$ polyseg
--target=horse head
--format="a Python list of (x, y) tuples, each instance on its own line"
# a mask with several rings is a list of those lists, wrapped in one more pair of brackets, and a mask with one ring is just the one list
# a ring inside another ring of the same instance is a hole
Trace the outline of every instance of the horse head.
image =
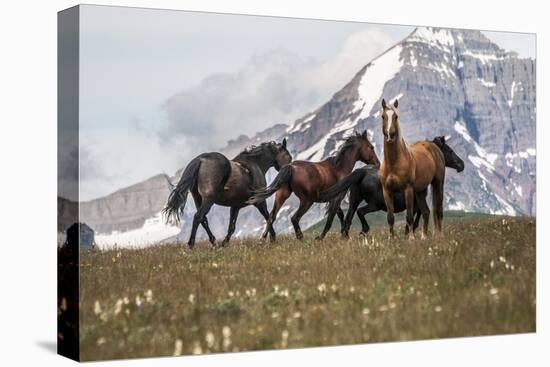
[(382, 111), (381, 115), (383, 122), (383, 132), (385, 139), (386, 143), (393, 143), (400, 137), (399, 114), (397, 109), (398, 105), (398, 100), (396, 99), (393, 104), (388, 105), (384, 99), (382, 99)]
[(284, 166), (292, 162), (292, 157), (287, 148), (287, 141), (285, 137), (282, 142), (283, 143), (278, 143), (272, 142), (271, 145), (273, 151), (274, 157), (274, 168), (278, 171)]
[(433, 143), (437, 145), (443, 153), (445, 162), (445, 166), (455, 169), (458, 172), (462, 172), (464, 169), (464, 162), (454, 151), (450, 146), (446, 144), (446, 140), (445, 136), (438, 136), (433, 139)]
[(376, 154), (374, 147), (370, 142), (367, 135), (367, 130), (365, 130), (361, 133), (356, 133), (355, 137), (351, 137), (355, 139), (355, 144), (357, 147), (359, 156), (359, 160), (366, 164), (371, 164), (376, 166), (380, 166), (380, 162)]

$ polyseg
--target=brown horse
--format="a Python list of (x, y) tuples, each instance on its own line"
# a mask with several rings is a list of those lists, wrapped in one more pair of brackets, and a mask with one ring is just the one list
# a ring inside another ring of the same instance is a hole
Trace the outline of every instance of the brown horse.
[[(246, 204), (255, 204), (263, 201), (276, 191), (276, 196), (273, 208), (268, 219), (266, 229), (261, 237), (266, 238), (269, 232), (270, 240), (274, 240), (275, 236), (272, 226), (282, 205), (294, 191), (300, 202), (299, 208), (291, 218), (297, 239), (304, 239), (299, 224), (300, 219), (310, 208), (314, 202), (320, 202), (319, 194), (335, 184), (350, 173), (358, 160), (368, 164), (380, 165), (372, 144), (368, 140), (366, 130), (361, 134), (356, 133), (347, 139), (334, 157), (330, 157), (320, 162), (294, 161), (282, 168), (270, 186), (258, 191), (248, 200)], [(334, 213), (327, 218), (326, 226), (330, 227), (334, 218)], [(343, 222), (343, 213), (340, 208), (337, 213)]]
[(423, 220), (422, 239), (426, 238), (430, 211), (426, 203), (427, 188), (430, 184), (432, 188), (432, 208), (435, 228), (440, 235), (442, 231), (443, 205), (443, 190), (445, 174), (445, 161), (442, 151), (431, 141), (420, 141), (408, 146), (402, 137), (399, 120), (398, 103), (396, 99), (393, 105), (387, 105), (383, 98), (382, 103), (382, 111), (384, 142), (384, 156), (380, 171), (380, 179), (383, 191), (384, 199), (387, 209), (387, 218), (391, 236), (394, 237), (394, 193), (403, 192), (405, 197), (406, 211), (406, 219), (409, 239), (414, 239), (413, 226), (413, 208), (416, 197)]
[[(186, 202), (188, 193), (191, 192), (197, 211), (193, 218), (190, 237), (188, 244), (190, 248), (194, 247), (196, 234), (199, 223), (205, 229), (212, 245), (216, 245), (216, 239), (209, 228), (207, 214), (214, 204), (231, 207), (228, 231), (222, 245), (227, 244), (234, 233), (239, 210), (247, 205), (245, 202), (256, 190), (266, 186), (265, 174), (271, 166), (277, 170), (291, 162), (292, 158), (286, 147), (286, 138), (282, 143), (268, 142), (246, 149), (230, 160), (220, 153), (214, 152), (204, 153), (191, 160), (183, 172), (179, 182), (171, 192), (163, 212), (166, 216), (167, 223), (172, 218), (178, 224)], [(269, 215), (265, 201), (259, 201), (253, 203), (267, 221)]]

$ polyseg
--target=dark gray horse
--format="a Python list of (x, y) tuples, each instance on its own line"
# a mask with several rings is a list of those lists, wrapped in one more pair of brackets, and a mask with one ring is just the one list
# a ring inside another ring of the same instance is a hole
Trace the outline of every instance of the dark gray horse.
[[(327, 214), (335, 213), (339, 208), (340, 201), (343, 195), (348, 189), (350, 190), (349, 203), (349, 208), (344, 221), (344, 225), (342, 229), (342, 236), (348, 238), (353, 216), (356, 211), (361, 222), (362, 228), (361, 234), (367, 234), (370, 228), (364, 215), (381, 210), (386, 211), (386, 206), (383, 194), (378, 167), (367, 166), (355, 170), (345, 178), (327, 190), (321, 193), (321, 198), (331, 202), (327, 205)], [(455, 169), (458, 172), (462, 172), (464, 168), (464, 162), (446, 143), (444, 136), (440, 136), (433, 139), (433, 142), (440, 148), (443, 153), (445, 161), (445, 166)], [(401, 192), (394, 195), (394, 212), (403, 212), (406, 208), (404, 194)], [(413, 229), (417, 229), (420, 219), (421, 211), (417, 209)], [(324, 237), (331, 227), (326, 225), (320, 238)], [(367, 204), (357, 209), (359, 204), (364, 200)], [(419, 206), (415, 204), (415, 209)]]
[[(173, 219), (178, 223), (186, 202), (188, 192), (192, 194), (197, 211), (194, 215), (190, 237), (188, 244), (190, 248), (194, 247), (197, 228), (200, 223), (207, 233), (210, 241), (214, 246), (216, 240), (208, 225), (207, 215), (213, 204), (230, 207), (230, 216), (228, 232), (221, 245), (227, 244), (235, 230), (235, 226), (238, 215), (240, 209), (248, 205), (246, 201), (254, 191), (266, 186), (265, 173), (273, 166), (277, 171), (285, 165), (291, 162), (292, 158), (286, 147), (286, 138), (282, 143), (268, 142), (244, 150), (231, 160), (218, 152), (204, 153), (191, 160), (185, 169), (180, 180), (168, 197), (168, 201), (163, 211), (167, 221)], [(267, 221), (269, 215), (265, 200), (254, 204)]]

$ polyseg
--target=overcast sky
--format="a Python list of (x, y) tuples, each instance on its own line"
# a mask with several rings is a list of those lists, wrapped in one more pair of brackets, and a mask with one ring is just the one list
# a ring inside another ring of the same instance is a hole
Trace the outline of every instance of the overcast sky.
[[(81, 13), (80, 71), (81, 201), (99, 197), (158, 173), (172, 174), (193, 156), (205, 150), (215, 150), (223, 146), (227, 140), (242, 134), (251, 135), (276, 123), (289, 123), (320, 105), (352, 78), (357, 71), (371, 59), (408, 35), (415, 27), (376, 24), (214, 14), (130, 8), (83, 6)], [(483, 32), (503, 48), (516, 51), (523, 57), (535, 57), (534, 36), (499, 32)]]

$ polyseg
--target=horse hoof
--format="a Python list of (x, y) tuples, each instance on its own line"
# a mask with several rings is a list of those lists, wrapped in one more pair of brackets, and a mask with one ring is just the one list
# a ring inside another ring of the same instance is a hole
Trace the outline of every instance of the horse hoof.
[(324, 237), (320, 236), (316, 236), (315, 239), (317, 241), (322, 241)]

